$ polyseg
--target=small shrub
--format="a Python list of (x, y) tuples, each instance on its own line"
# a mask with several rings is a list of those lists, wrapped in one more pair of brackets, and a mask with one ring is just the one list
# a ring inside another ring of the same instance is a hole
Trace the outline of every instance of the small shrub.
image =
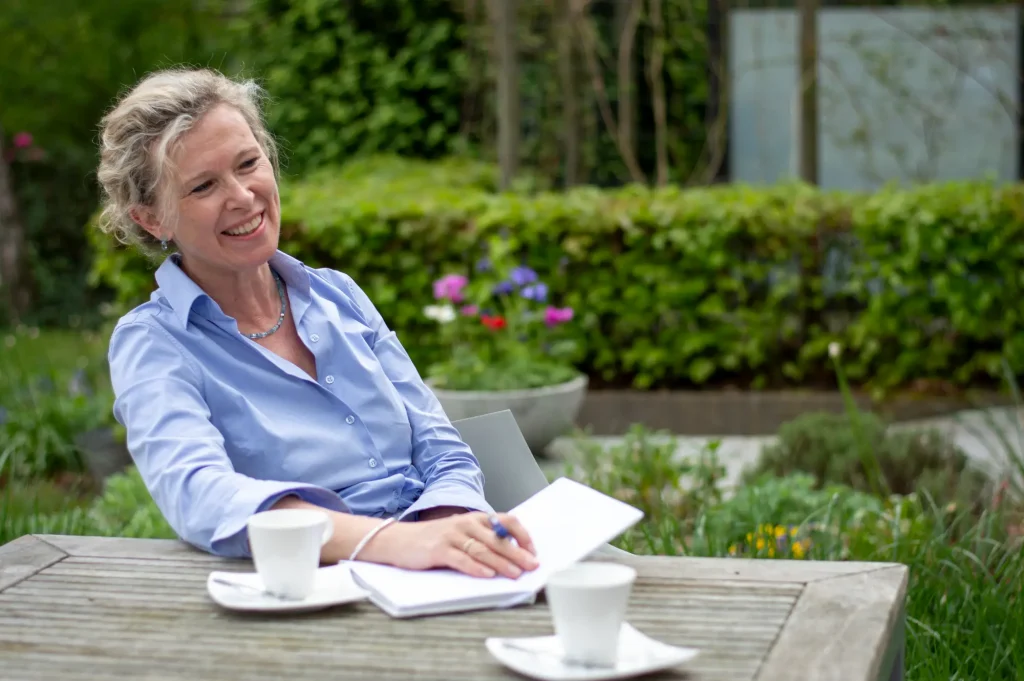
[(167, 522), (153, 500), (136, 467), (132, 466), (121, 473), (109, 477), (105, 484), (103, 493), (90, 507), (88, 515), (88, 533), (105, 536), (148, 538), (177, 538), (176, 534)]
[(764, 448), (759, 463), (745, 478), (749, 482), (767, 473), (782, 477), (801, 472), (810, 474), (821, 484), (844, 484), (861, 491), (873, 491), (869, 471), (865, 470), (861, 447), (866, 447), (870, 456), (880, 469), (886, 492), (899, 495), (922, 494), (941, 504), (952, 503), (977, 509), (989, 487), (988, 477), (969, 466), (967, 457), (954, 443), (936, 431), (924, 430), (913, 432), (892, 430), (876, 415), (870, 413), (842, 414), (815, 412), (801, 415), (780, 427), (777, 443)]

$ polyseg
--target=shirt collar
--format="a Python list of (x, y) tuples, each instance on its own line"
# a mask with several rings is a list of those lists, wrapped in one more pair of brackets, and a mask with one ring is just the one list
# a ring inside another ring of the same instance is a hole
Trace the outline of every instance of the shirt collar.
[[(187, 326), (192, 309), (197, 300), (206, 299), (219, 310), (219, 306), (182, 270), (179, 263), (180, 255), (172, 254), (165, 259), (158, 269), (155, 275), (160, 294), (165, 298), (183, 327)], [(310, 280), (308, 272), (302, 262), (278, 249), (269, 259), (269, 263), (280, 276), (287, 286), (308, 296), (310, 288)]]

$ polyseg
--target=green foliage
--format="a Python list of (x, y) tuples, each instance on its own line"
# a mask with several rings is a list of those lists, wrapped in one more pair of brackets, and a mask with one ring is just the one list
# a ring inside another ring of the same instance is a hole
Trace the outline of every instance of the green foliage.
[(28, 0), (4, 0), (0, 20), (0, 64), (4, 64), (0, 87), (0, 127), (8, 137), (19, 132), (29, 132), (43, 155), (33, 161), (12, 163), (12, 179), (28, 245), (28, 262), (36, 300), (26, 322), (41, 325), (91, 324), (98, 321), (93, 313), (105, 292), (91, 291), (84, 285), (89, 265), (82, 225), (96, 209), (98, 195), (95, 171), (97, 162), (96, 133), (100, 119), (119, 92), (153, 69), (185, 63), (221, 64), (224, 58), (217, 45), (223, 30), (219, 17), (225, 0)]
[[(580, 188), (562, 194), (544, 191), (496, 194), (477, 181), (450, 183), (452, 160), (435, 180), (420, 163), (410, 163), (412, 180), (404, 179), (394, 158), (381, 173), (362, 160), (366, 174), (328, 168), (303, 181), (286, 181), (282, 187), (282, 249), (312, 264), (345, 270), (363, 286), (422, 367), (438, 360), (443, 350), (436, 325), (422, 314), (432, 301), (431, 282), (446, 272), (470, 273), (484, 243), (505, 234), (513, 254), (548, 274), (551, 294), (576, 311), (571, 333), (581, 350), (578, 368), (601, 381), (643, 389), (731, 383), (753, 387), (832, 384), (827, 358), (828, 343), (841, 342), (851, 382), (883, 389), (912, 387), (917, 381), (948, 380), (962, 386), (999, 379), (999, 355), (1005, 355), (1014, 373), (1024, 370), (1024, 318), (1015, 313), (1024, 278), (1024, 187), (955, 182), (907, 189), (889, 188), (871, 195), (819, 191), (800, 184), (761, 188), (736, 185), (694, 189)], [(145, 300), (153, 286), (152, 264), (99, 238), (95, 280), (115, 288), (122, 307)]]
[(747, 476), (748, 483), (766, 474), (781, 477), (800, 472), (809, 474), (820, 484), (842, 484), (866, 492), (873, 489), (859, 450), (861, 440), (881, 470), (885, 491), (901, 495), (915, 493), (929, 497), (937, 504), (953, 503), (968, 508), (976, 508), (992, 486), (985, 474), (968, 465), (967, 456), (950, 440), (935, 430), (895, 430), (888, 427), (876, 414), (860, 413), (854, 415), (813, 412), (800, 415), (780, 428), (777, 442), (764, 448), (758, 465)]
[(454, 4), (447, 0), (366, 0), (340, 3), (333, 0), (255, 0), (236, 27), (249, 48), (250, 67), (262, 77), (273, 98), (267, 117), (275, 134), (287, 140), (291, 168), (296, 171), (338, 162), (358, 154), (386, 151), (429, 158), (450, 152), (460, 125), (459, 105), (466, 85), (467, 62), (463, 47), (464, 26)]
[(75, 535), (172, 539), (177, 537), (159, 511), (135, 467), (131, 466), (123, 472), (108, 478), (100, 495), (88, 500), (75, 494), (75, 489), (66, 489), (47, 481), (34, 481), (22, 486), (10, 485), (0, 491), (0, 544), (29, 533), (49, 533)]
[(146, 538), (173, 538), (177, 537), (155, 504), (138, 471), (133, 465), (123, 472), (109, 477), (105, 482), (103, 494), (89, 507), (87, 533), (95, 535)]
[(0, 477), (17, 481), (69, 471), (82, 471), (84, 466), (83, 456), (76, 442), (77, 435), (111, 422), (110, 406), (112, 401), (101, 342), (94, 334), (42, 332), (36, 329), (20, 329), (0, 337), (0, 440)]
[[(581, 435), (574, 439), (574, 453), (566, 465), (565, 475), (643, 510), (645, 526), (657, 527), (665, 522), (677, 523), (696, 514), (700, 509), (722, 502), (722, 493), (719, 485), (725, 472), (717, 457), (719, 441), (712, 441), (683, 457), (678, 456), (678, 442), (666, 432), (652, 432), (637, 423), (625, 433), (620, 443), (608, 447)], [(639, 535), (627, 534), (621, 540), (626, 546), (638, 541), (647, 528), (641, 526)]]

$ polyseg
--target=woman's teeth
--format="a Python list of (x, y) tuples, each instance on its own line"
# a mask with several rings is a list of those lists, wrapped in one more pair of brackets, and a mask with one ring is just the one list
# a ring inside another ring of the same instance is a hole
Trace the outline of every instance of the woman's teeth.
[(244, 225), (233, 230), (226, 231), (225, 234), (233, 236), (243, 236), (252, 233), (261, 223), (263, 215), (261, 214), (255, 217), (249, 222)]

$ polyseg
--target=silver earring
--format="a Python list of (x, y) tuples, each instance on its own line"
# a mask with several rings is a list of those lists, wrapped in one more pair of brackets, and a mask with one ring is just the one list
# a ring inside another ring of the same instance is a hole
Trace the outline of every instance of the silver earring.
[(161, 247), (163, 251), (166, 251), (168, 247), (167, 246), (167, 241), (165, 240), (161, 240)]

